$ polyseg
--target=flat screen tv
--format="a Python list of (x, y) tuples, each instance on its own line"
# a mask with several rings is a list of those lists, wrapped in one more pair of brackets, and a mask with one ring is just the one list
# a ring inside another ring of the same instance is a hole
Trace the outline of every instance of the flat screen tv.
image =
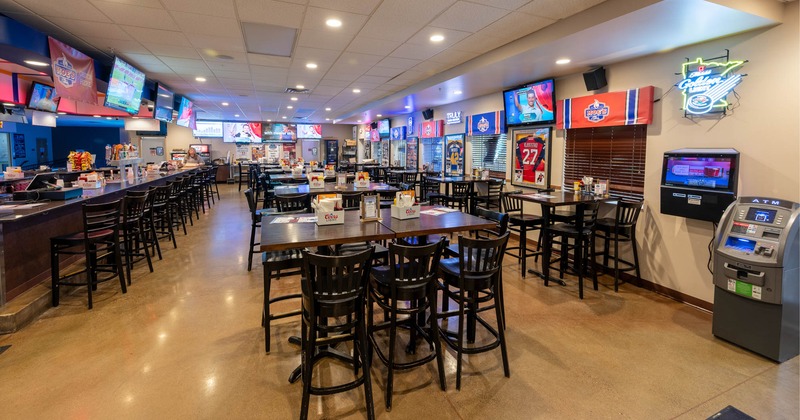
[(172, 122), (173, 118), (174, 102), (174, 93), (158, 82), (156, 89), (156, 95), (154, 113), (154, 118), (161, 121), (168, 122)]
[(223, 122), (223, 142), (232, 143), (262, 143), (262, 127), (260, 122), (241, 123), (237, 122)]
[(733, 149), (694, 149), (689, 148), (665, 152), (662, 170), (662, 186), (694, 188), (715, 191), (736, 192), (737, 180), (737, 171), (739, 154)]
[(263, 125), (264, 129), (263, 139), (271, 141), (288, 142), (294, 142), (298, 137), (298, 127), (294, 124), (272, 123), (267, 123)]
[(383, 137), (384, 136), (388, 137), (390, 134), (390, 120), (388, 119), (378, 120), (378, 125), (377, 129), (379, 134)]
[(28, 108), (34, 109), (47, 112), (56, 112), (58, 104), (55, 98), (56, 94), (54, 87), (36, 82), (33, 82), (31, 86), (30, 97), (28, 103)]
[(321, 129), (322, 130), (321, 125), (317, 124), (297, 124), (297, 138), (302, 139), (322, 139)]
[(190, 144), (189, 146), (190, 148), (194, 148), (197, 153), (200, 154), (209, 154), (210, 152), (210, 145), (208, 144)]
[(178, 117), (176, 121), (177, 125), (189, 128), (196, 129), (196, 114), (194, 110), (193, 104), (190, 100), (185, 97), (182, 97), (181, 100), (178, 113)]
[(145, 81), (145, 75), (144, 73), (116, 56), (112, 68), (105, 99), (104, 106), (126, 112), (133, 115), (138, 114), (141, 103), (141, 99)]
[(530, 83), (519, 87), (503, 91), (506, 122), (506, 126), (540, 125), (552, 124), (556, 121), (555, 109), (554, 79), (548, 79)]
[(203, 138), (222, 138), (222, 121), (197, 121), (197, 128), (192, 131), (192, 135), (196, 137)]

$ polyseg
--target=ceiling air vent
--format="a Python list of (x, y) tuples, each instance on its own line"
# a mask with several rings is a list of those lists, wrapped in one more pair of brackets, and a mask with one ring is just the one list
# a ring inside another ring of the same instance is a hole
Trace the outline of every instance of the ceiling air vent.
[(289, 87), (285, 89), (285, 93), (290, 93), (305, 94), (310, 93), (310, 90), (308, 89), (298, 89)]

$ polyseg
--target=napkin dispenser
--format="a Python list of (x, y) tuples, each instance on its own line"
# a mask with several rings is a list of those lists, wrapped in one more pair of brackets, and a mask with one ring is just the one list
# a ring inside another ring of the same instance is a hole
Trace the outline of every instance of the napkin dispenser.
[(393, 218), (400, 219), (411, 219), (420, 217), (420, 206), (415, 203), (414, 193), (411, 191), (405, 191), (396, 193), (395, 203), (391, 207), (391, 214)]
[(320, 189), (324, 188), (324, 174), (319, 172), (313, 172), (309, 174), (308, 173), (309, 189)]
[(336, 176), (335, 167), (334, 165), (326, 165), (326, 167), (324, 169), (324, 176), (327, 177), (332, 177)]
[(312, 203), (317, 219), (317, 226), (344, 224), (345, 213), (341, 205), (341, 196), (333, 194), (331, 195), (324, 195), (320, 194)]
[(356, 175), (355, 183), (355, 187), (360, 188), (368, 188), (370, 185), (369, 174), (366, 172), (357, 172)]
[(303, 167), (301, 166), (296, 166), (292, 168), (292, 175), (295, 176), (302, 176), (303, 172)]

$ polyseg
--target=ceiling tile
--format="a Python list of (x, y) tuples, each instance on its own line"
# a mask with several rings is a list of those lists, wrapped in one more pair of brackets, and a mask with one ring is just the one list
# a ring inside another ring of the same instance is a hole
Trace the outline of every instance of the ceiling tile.
[(121, 28), (135, 40), (145, 45), (151, 44), (168, 45), (188, 47), (192, 46), (187, 37), (182, 32), (176, 31), (171, 31), (147, 28), (143, 28), (131, 26), (122, 26)]
[(117, 24), (167, 30), (175, 29), (176, 25), (168, 13), (165, 13), (163, 8), (142, 7), (133, 5), (117, 3), (113, 3), (105, 1), (96, 1), (93, 4)]
[[(206, 62), (217, 62), (233, 64), (248, 64), (247, 53), (235, 51), (207, 49), (201, 49), (197, 51)], [(231, 57), (233, 59), (220, 58), (221, 55)]]
[(243, 39), (241, 35), (237, 37), (220, 37), (209, 35), (193, 35), (188, 39), (192, 45), (198, 49), (226, 50), (244, 52), (246, 51)]
[(241, 35), (241, 29), (237, 20), (233, 18), (220, 17), (184, 12), (171, 12), (172, 17), (178, 25), (178, 27), (191, 37), (191, 34), (208, 35), (227, 37), (236, 37)]
[(606, 0), (537, 0), (519, 8), (518, 11), (555, 20), (562, 19), (572, 15), (596, 5), (604, 2)]
[(262, 81), (273, 80), (282, 84), (283, 84), (289, 72), (287, 68), (271, 67), (260, 66), (254, 65), (250, 65), (250, 71), (254, 80), (260, 80)]
[(99, 22), (110, 22), (112, 21), (93, 5), (85, 0), (67, 0), (59, 1), (58, 7), (53, 7), (53, 0), (25, 0), (18, 2), (26, 8), (31, 10), (41, 16), (50, 16)]
[(353, 34), (339, 33), (330, 33), (329, 31), (316, 29), (301, 29), (297, 42), (297, 46), (310, 47), (314, 47), (323, 49), (338, 50), (344, 50), (353, 38)]
[(373, 39), (365, 37), (359, 35), (354, 38), (347, 48), (348, 51), (359, 53), (379, 55), (387, 55), (397, 48), (402, 42), (391, 41), (379, 39)]
[(247, 0), (236, 0), (236, 5), (241, 22), (248, 22), (261, 23), (294, 28), (300, 28), (302, 24), (305, 7), (301, 5), (290, 4), (272, 0), (261, 0), (257, 1)]
[(396, 42), (401, 42), (407, 39), (424, 27), (425, 22), (420, 20), (406, 21), (401, 25), (396, 24), (399, 20), (391, 17), (379, 18), (373, 16), (365, 25), (358, 35), (367, 38), (378, 39)]
[(339, 58), (336, 63), (338, 65), (343, 65), (359, 67), (363, 70), (370, 68), (376, 64), (385, 57), (382, 55), (377, 55), (363, 54), (351, 52), (344, 52)]
[(212, 70), (213, 74), (218, 78), (235, 79), (243, 80), (247, 80), (252, 87), (252, 79), (250, 73), (243, 73), (234, 71), (216, 70)]
[(207, 67), (204, 61), (200, 59), (189, 59), (173, 57), (160, 57), (162, 62), (167, 65), (171, 67), (199, 67), (205, 68)]
[(120, 54), (124, 59), (132, 64), (139, 66), (146, 64), (164, 64), (160, 59), (150, 54), (145, 54), (130, 53), (126, 54)]
[(104, 38), (84, 37), (83, 40), (100, 50), (108, 53), (112, 50), (121, 53), (136, 53), (149, 54), (150, 52), (140, 43), (136, 41), (116, 40)]
[[(412, 44), (428, 46), (437, 46), (441, 51), (450, 46), (454, 45), (458, 42), (471, 35), (471, 33), (462, 31), (431, 26), (426, 26), (412, 37), (408, 39), (407, 43)], [(432, 43), (429, 38), (434, 35), (444, 35), (444, 40), (437, 43)]]
[(104, 37), (109, 39), (130, 40), (133, 38), (115, 24), (111, 23), (94, 22), (88, 21), (54, 17), (49, 17), (50, 21), (78, 37)]
[(485, 29), (480, 32), (472, 35), (459, 42), (450, 48), (452, 50), (470, 52), (481, 54), (503, 45), (503, 39), (496, 37), (485, 35), (490, 32), (486, 29)]
[(432, 26), (469, 32), (476, 32), (509, 13), (508, 10), (462, 1), (458, 1), (457, 3), (449, 8), (431, 22)]
[(322, 61), (333, 63), (341, 54), (341, 50), (336, 50), (324, 49), (309, 47), (298, 46), (296, 47), (292, 56), (295, 60)]
[(311, 0), (309, 4), (316, 7), (324, 7), (329, 9), (366, 15), (370, 14), (382, 0)]
[(384, 67), (378, 66), (374, 66), (365, 73), (367, 75), (378, 76), (382, 76), (392, 78), (403, 72), (403, 70), (395, 68)]
[(212, 62), (207, 62), (207, 66), (216, 73), (218, 71), (228, 71), (233, 72), (250, 74), (250, 68), (248, 64), (240, 63), (236, 63), (221, 61), (210, 61)]
[(225, 88), (234, 89), (249, 88), (253, 88), (253, 83), (249, 78), (245, 80), (233, 78), (231, 79), (219, 77), (219, 81)]
[(312, 91), (313, 94), (326, 97), (336, 95), (340, 93), (343, 89), (343, 87), (321, 86), (316, 86)]
[(142, 65), (135, 64), (135, 66), (144, 72), (151, 78), (150, 74), (156, 72), (166, 72), (171, 71), (171, 68), (167, 66), (162, 63), (149, 63), (145, 64), (140, 64)]
[(188, 47), (168, 45), (154, 44), (147, 44), (147, 49), (155, 55), (160, 56), (181, 58), (194, 59), (199, 59), (200, 57), (196, 50), (192, 47)]
[(212, 16), (234, 18), (235, 16), (235, 9), (233, 0), (161, 0), (167, 9), (173, 11), (178, 11), (198, 13)]
[(387, 57), (379, 62), (376, 66), (383, 67), (388, 67), (397, 69), (404, 70), (408, 69), (419, 63), (422, 60), (416, 60), (408, 59), (393, 57)]
[(428, 46), (408, 44), (403, 44), (391, 53), (389, 57), (394, 57), (419, 60), (425, 60), (430, 58), (442, 51), (443, 48), (436, 46)]
[(319, 86), (335, 87), (342, 88), (348, 87), (349, 83), (342, 81), (331, 79), (325, 77), (320, 81)]
[(255, 54), (247, 53), (247, 57), (248, 61), (251, 65), (268, 66), (273, 67), (281, 67), (288, 68), (292, 61), (291, 57), (286, 57), (268, 56), (259, 54)]
[(518, 12), (507, 15), (479, 32), (479, 34), (485, 34), (504, 39), (507, 42), (517, 39), (543, 28), (553, 23), (553, 20)]
[(485, 5), (504, 9), (509, 10), (514, 10), (526, 4), (531, 2), (531, 0), (469, 0), (470, 2)]
[(468, 52), (449, 49), (438, 54), (430, 59), (430, 61), (444, 63), (448, 63), (453, 65), (457, 65), (463, 63), (472, 59), (479, 55), (478, 53)]

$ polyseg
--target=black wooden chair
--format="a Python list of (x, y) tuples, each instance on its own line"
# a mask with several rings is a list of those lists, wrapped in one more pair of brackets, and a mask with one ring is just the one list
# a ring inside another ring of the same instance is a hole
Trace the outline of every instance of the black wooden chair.
[(340, 193), (342, 200), (342, 208), (345, 210), (359, 210), (363, 194), (363, 192), (359, 191), (357, 192), (342, 192)]
[(275, 208), (277, 212), (282, 212), (304, 210), (308, 213), (311, 209), (310, 204), (311, 198), (308, 193), (298, 193), (294, 194), (286, 194), (276, 195), (274, 200), (275, 204)]
[(239, 177), (238, 188), (241, 192), (243, 183), (246, 187), (246, 189), (250, 187), (250, 169), (248, 164), (243, 166), (241, 162), (238, 162), (238, 169)]
[(439, 182), (430, 179), (426, 176), (423, 176), (421, 184), (421, 189), (420, 193), (422, 201), (429, 202), (431, 205), (442, 204), (442, 200), (444, 196), (441, 192), (441, 187)]
[[(525, 277), (527, 272), (527, 258), (539, 255), (541, 249), (543, 217), (524, 213), (522, 200), (511, 196), (521, 194), (522, 190), (516, 190), (507, 192), (501, 194), (503, 211), (509, 215), (509, 230), (518, 234), (519, 241), (519, 245), (514, 247), (506, 247), (506, 253), (510, 256), (516, 258), (520, 261), (521, 265), (522, 277)], [(528, 232), (536, 229), (540, 230), (536, 251), (528, 251), (527, 238)]]
[(468, 182), (452, 182), (450, 194), (446, 195), (442, 198), (443, 204), (449, 207), (458, 208), (458, 210), (463, 212), (466, 208), (469, 213), (469, 201), (472, 190), (472, 183)]
[[(591, 269), (594, 290), (598, 290), (597, 275), (592, 263), (595, 259), (594, 243), (595, 239), (594, 234), (599, 206), (598, 202), (583, 204), (583, 216), (580, 228), (576, 224), (568, 223), (558, 223), (546, 228), (544, 232), (551, 244), (559, 246), (559, 257), (553, 260), (542, 262), (552, 266), (555, 261), (559, 263), (559, 275), (562, 280), (565, 272), (572, 271), (578, 277), (579, 297), (583, 300), (583, 276), (586, 269)], [(570, 271), (569, 262), (570, 251), (572, 252), (575, 269)], [(547, 285), (548, 279), (544, 279)]]
[(481, 206), (490, 210), (495, 209), (500, 212), (501, 208), (501, 196), (503, 188), (505, 184), (505, 180), (493, 179), (487, 183), (487, 195), (476, 195), (474, 198), (476, 206)]
[(142, 260), (146, 260), (150, 272), (154, 272), (149, 250), (147, 248), (146, 234), (148, 233), (143, 220), (148, 198), (148, 192), (145, 191), (141, 193), (132, 191), (125, 194), (123, 205), (123, 213), (120, 232), (121, 240), (123, 245), (122, 250), (125, 264), (127, 283), (131, 285), (131, 272), (134, 263)]
[[(635, 202), (620, 200), (616, 207), (614, 218), (604, 218), (598, 219), (595, 228), (595, 237), (603, 241), (603, 267), (614, 271), (614, 289), (617, 293), (620, 279), (619, 272), (635, 270), (638, 285), (641, 285), (641, 279), (636, 238), (636, 226), (644, 201), (635, 201)], [(622, 241), (631, 243), (633, 258), (633, 262), (620, 258), (619, 245)], [(610, 256), (610, 242), (614, 242), (614, 254)], [(613, 259), (614, 263), (613, 267), (609, 267), (609, 259)], [(620, 264), (624, 264), (625, 268), (620, 268)]]

